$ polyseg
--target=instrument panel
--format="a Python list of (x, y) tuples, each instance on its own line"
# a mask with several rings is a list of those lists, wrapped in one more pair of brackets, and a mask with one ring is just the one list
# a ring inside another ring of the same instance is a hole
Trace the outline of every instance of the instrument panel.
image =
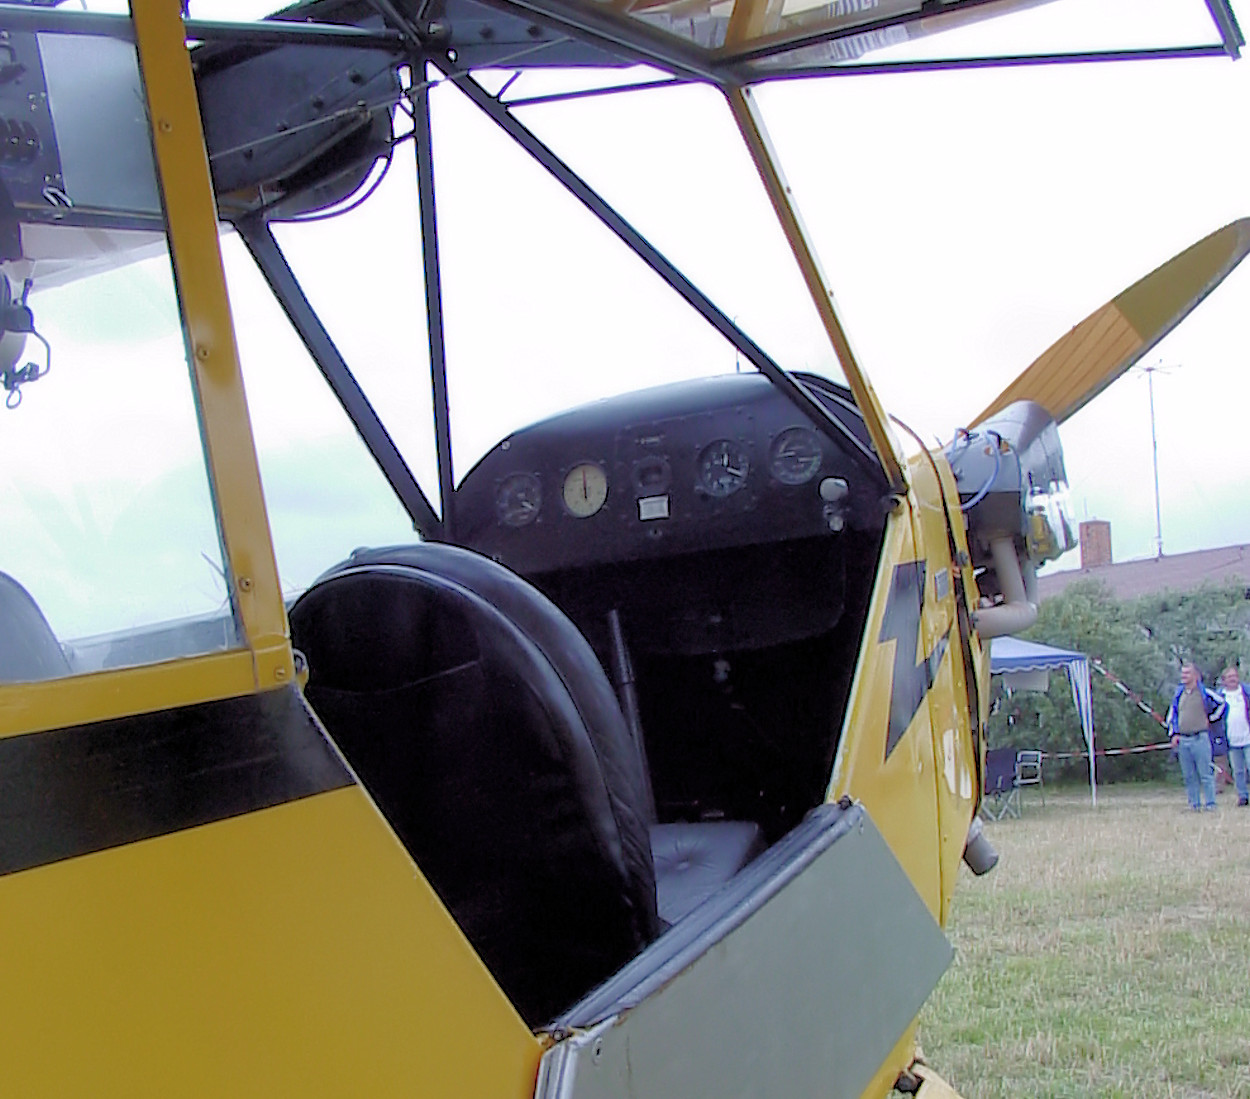
[(846, 390), (822, 378), (800, 376), (817, 398), (837, 418), (842, 431), (826, 432), (760, 374), (746, 373), (680, 382), (598, 402), (533, 425), (499, 442), (464, 479), (455, 495), (455, 539), (525, 574), (824, 535), (836, 537), (842, 530), (878, 528), (883, 520), (886, 482), (870, 452), (867, 431)]

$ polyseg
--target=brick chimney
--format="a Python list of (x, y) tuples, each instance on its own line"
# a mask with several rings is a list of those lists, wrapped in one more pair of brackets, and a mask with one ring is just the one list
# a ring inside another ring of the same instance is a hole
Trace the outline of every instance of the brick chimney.
[(1089, 520), (1079, 523), (1079, 537), (1081, 557), (1081, 569), (1086, 570), (1112, 564), (1111, 528), (1108, 520)]

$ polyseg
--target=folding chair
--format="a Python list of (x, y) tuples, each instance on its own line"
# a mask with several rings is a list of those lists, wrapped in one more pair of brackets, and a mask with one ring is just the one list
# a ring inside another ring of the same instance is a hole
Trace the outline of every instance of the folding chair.
[(1037, 785), (1041, 797), (1041, 804), (1045, 805), (1042, 766), (1043, 753), (1038, 750), (1018, 750), (1015, 757), (1014, 785), (1018, 790), (1026, 786)]
[(1012, 748), (987, 749), (984, 794), (980, 811), (989, 820), (998, 821), (1007, 816), (1020, 818), (1019, 788), (1016, 783), (1016, 750)]

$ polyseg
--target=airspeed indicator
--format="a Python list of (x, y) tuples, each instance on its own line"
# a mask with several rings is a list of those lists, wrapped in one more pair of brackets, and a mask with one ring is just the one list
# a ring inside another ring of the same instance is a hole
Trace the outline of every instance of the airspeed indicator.
[(769, 468), (773, 477), (782, 484), (792, 486), (803, 484), (812, 479), (820, 468), (822, 455), (819, 439), (811, 429), (799, 425), (785, 429), (777, 435), (771, 447)]

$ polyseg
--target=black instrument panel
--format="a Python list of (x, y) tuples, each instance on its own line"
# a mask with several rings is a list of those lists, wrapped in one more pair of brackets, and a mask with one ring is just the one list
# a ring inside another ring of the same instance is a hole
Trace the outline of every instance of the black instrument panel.
[(760, 374), (746, 373), (685, 381), (601, 401), (528, 427), (497, 444), (462, 481), (455, 498), (455, 539), (525, 574), (826, 535), (836, 537), (843, 529), (875, 529), (883, 522), (886, 482), (870, 452), (867, 431), (846, 390), (825, 380), (806, 376), (802, 379), (842, 426), (841, 437), (832, 437)]

